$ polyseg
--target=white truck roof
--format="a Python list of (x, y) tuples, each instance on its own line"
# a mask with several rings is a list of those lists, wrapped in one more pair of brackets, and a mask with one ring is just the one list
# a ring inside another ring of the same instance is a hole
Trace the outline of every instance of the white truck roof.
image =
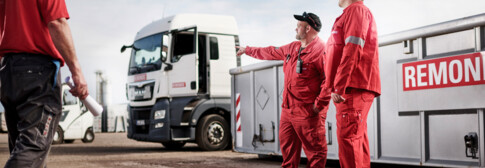
[(212, 33), (223, 34), (238, 35), (238, 31), (236, 21), (233, 16), (218, 15), (202, 14), (177, 14), (177, 15), (164, 18), (153, 22), (147, 25), (140, 30), (135, 37), (135, 41), (142, 38), (158, 33), (166, 31), (188, 27), (193, 26), (197, 26), (197, 32)]

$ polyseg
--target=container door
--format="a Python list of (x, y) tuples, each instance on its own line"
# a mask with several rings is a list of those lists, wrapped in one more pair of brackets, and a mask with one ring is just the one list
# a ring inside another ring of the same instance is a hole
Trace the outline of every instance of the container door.
[(278, 133), (277, 132), (277, 128), (279, 128), (278, 111), (278, 88), (277, 67), (273, 67), (266, 69), (255, 71), (254, 76), (254, 98), (255, 126), (254, 124), (255, 132), (252, 142), (257, 151), (262, 152), (274, 153), (278, 151), (279, 147), (276, 145)]
[(173, 31), (172, 36), (171, 55), (170, 62), (172, 65), (172, 69), (168, 71), (169, 83), (168, 82), (169, 92), (170, 97), (193, 96), (197, 95), (199, 86), (198, 73), (198, 51), (197, 31), (196, 27), (191, 27), (185, 29)]

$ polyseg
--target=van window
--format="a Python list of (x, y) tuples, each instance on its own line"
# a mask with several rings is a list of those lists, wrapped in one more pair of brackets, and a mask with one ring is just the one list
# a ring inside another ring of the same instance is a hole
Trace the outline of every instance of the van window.
[(171, 62), (174, 63), (179, 61), (184, 55), (191, 54), (195, 53), (195, 49), (194, 44), (195, 44), (193, 32), (192, 31), (189, 35), (187, 32), (182, 32), (184, 33), (179, 33), (174, 35), (173, 39), (174, 45), (172, 57)]
[(67, 90), (64, 90), (63, 97), (63, 105), (73, 105), (77, 104), (77, 98), (72, 95), (69, 91), (70, 90), (65, 89)]
[(218, 41), (216, 37), (210, 37), (210, 59), (213, 60), (218, 60), (219, 58), (219, 54)]

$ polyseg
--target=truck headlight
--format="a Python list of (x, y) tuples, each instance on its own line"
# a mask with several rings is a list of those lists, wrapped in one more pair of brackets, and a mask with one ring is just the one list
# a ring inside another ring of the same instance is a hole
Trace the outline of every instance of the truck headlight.
[(155, 128), (160, 128), (164, 126), (164, 123), (162, 121), (161, 123), (157, 123), (155, 126)]
[(157, 119), (164, 119), (165, 117), (166, 110), (157, 110), (156, 112), (155, 110), (154, 117), (152, 117), (156, 120)]

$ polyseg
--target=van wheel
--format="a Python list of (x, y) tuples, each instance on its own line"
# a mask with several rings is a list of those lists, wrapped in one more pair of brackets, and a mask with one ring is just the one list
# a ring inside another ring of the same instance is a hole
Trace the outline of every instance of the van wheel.
[(202, 118), (197, 127), (196, 134), (196, 141), (199, 147), (204, 150), (209, 151), (221, 150), (225, 149), (229, 142), (230, 134), (229, 126), (226, 120), (222, 116), (215, 114), (211, 114)]
[(93, 141), (95, 137), (93, 130), (92, 126), (91, 128), (90, 126), (86, 131), (83, 139), (82, 140), (83, 143), (89, 143), (93, 142)]
[(53, 137), (52, 144), (59, 144), (63, 143), (64, 139), (63, 135), (63, 131), (61, 127), (59, 126), (58, 126), (55, 133)]
[(181, 149), (186, 143), (187, 142), (179, 141), (169, 141), (167, 142), (162, 142), (163, 146), (167, 149), (172, 150)]

